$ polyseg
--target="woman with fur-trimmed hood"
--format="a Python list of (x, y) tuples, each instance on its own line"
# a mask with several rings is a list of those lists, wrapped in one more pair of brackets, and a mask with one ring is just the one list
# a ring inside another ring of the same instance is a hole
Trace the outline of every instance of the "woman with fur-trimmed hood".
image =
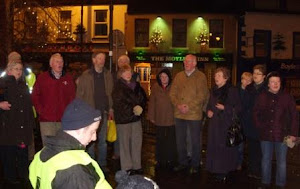
[(152, 88), (149, 102), (148, 113), (148, 118), (156, 127), (156, 151), (157, 169), (158, 167), (162, 168), (165, 167), (171, 168), (174, 164), (176, 160), (176, 145), (175, 132), (173, 108), (169, 95), (172, 79), (171, 72), (166, 68), (162, 70), (157, 74), (157, 83), (154, 84)]

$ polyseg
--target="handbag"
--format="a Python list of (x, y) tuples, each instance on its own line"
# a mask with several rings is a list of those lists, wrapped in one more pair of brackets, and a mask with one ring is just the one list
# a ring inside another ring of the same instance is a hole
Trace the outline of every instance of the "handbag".
[(114, 120), (108, 120), (107, 123), (108, 124), (107, 127), (108, 125), (107, 130), (107, 136), (106, 140), (109, 142), (115, 142), (117, 138), (117, 132), (116, 125)]
[(243, 134), (240, 120), (235, 112), (234, 108), (233, 110), (233, 113), (232, 122), (231, 126), (228, 128), (227, 132), (226, 141), (226, 145), (229, 147), (233, 147), (237, 146), (243, 142), (244, 140), (244, 136)]

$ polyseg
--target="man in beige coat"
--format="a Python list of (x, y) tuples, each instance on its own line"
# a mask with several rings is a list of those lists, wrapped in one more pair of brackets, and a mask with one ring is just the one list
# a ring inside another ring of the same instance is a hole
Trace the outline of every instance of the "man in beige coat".
[[(185, 170), (189, 168), (189, 173), (194, 174), (199, 172), (199, 168), (201, 151), (200, 141), (202, 120), (202, 113), (205, 109), (208, 102), (209, 96), (209, 92), (207, 84), (207, 79), (203, 72), (199, 71), (196, 66), (197, 66), (196, 56), (189, 54), (185, 56), (184, 65), (184, 71), (178, 73), (174, 79), (173, 84), (171, 87), (170, 96), (174, 108), (175, 126), (178, 157), (178, 161), (179, 165), (173, 169), (176, 171), (180, 171)], [(192, 149), (191, 161), (190, 164), (187, 154), (187, 129), (189, 129), (190, 133)]]
[(110, 71), (104, 67), (106, 55), (101, 52), (94, 52), (92, 56), (93, 66), (91, 69), (87, 70), (78, 78), (77, 82), (77, 86), (76, 97), (80, 98), (91, 106), (98, 110), (102, 111), (102, 119), (100, 127), (99, 126), (97, 145), (97, 155), (95, 155), (95, 142), (91, 143), (87, 150), (92, 158), (96, 159), (102, 170), (105, 174), (108, 172), (106, 159), (107, 155), (106, 133), (107, 131), (107, 121), (108, 117), (113, 118), (112, 99), (113, 80)]

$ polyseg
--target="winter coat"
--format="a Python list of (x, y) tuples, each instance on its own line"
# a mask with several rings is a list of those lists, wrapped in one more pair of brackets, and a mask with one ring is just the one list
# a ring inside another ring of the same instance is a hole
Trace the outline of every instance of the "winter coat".
[(251, 126), (249, 120), (252, 117), (248, 118), (249, 117), (249, 113), (248, 111), (249, 111), (248, 107), (249, 103), (246, 99), (246, 95), (247, 91), (240, 86), (242, 85), (236, 85), (239, 86), (239, 93), (241, 105), (241, 110), (239, 116), (241, 123), (242, 129), (244, 130), (246, 128), (250, 128)]
[[(92, 164), (85, 165), (81, 165), (77, 164), (67, 169), (58, 171), (56, 175), (51, 184), (53, 188), (62, 188), (66, 189), (81, 188), (91, 189), (95, 187), (100, 178)], [(47, 137), (45, 142), (45, 146), (41, 152), (40, 157), (41, 161), (44, 162), (48, 161), (51, 158), (61, 152), (71, 150), (85, 150), (85, 148), (80, 142), (70, 135), (60, 130), (56, 136), (52, 137)]]
[[(94, 78), (93, 71), (94, 70), (91, 69), (87, 70), (79, 77), (78, 82), (76, 94), (76, 98), (77, 97), (83, 100), (93, 107), (95, 107), (94, 87)], [(113, 103), (111, 93), (112, 95), (113, 85), (113, 81), (112, 74), (105, 68), (102, 70), (104, 71), (104, 75), (105, 91), (108, 98), (108, 103), (109, 109), (113, 109), (112, 108)]]
[(245, 124), (243, 126), (243, 131), (246, 137), (249, 138), (256, 140), (259, 140), (259, 134), (257, 129), (254, 125), (253, 120), (253, 108), (256, 101), (258, 95), (267, 89), (264, 82), (259, 85), (257, 85), (254, 83), (252, 83), (246, 87), (246, 89), (243, 101), (243, 109), (241, 115), (242, 113), (242, 119)]
[(39, 74), (34, 86), (32, 94), (32, 100), (35, 108), (39, 115), (40, 122), (60, 122), (64, 111), (66, 107), (75, 97), (75, 84), (71, 75), (63, 73), (63, 75), (57, 80), (50, 71)]
[[(174, 109), (169, 96), (170, 89), (170, 85), (169, 85), (165, 88), (163, 88), (161, 84), (159, 82), (154, 84), (151, 90), (151, 94), (150, 96), (148, 108), (148, 118), (149, 120), (153, 120), (157, 126), (170, 126), (174, 125)], [(156, 77), (159, 79), (156, 81), (160, 81), (159, 77)], [(170, 80), (170, 75), (169, 78)]]
[(113, 102), (114, 115), (115, 121), (118, 124), (125, 124), (135, 122), (140, 120), (142, 116), (138, 116), (134, 114), (133, 109), (136, 105), (138, 105), (142, 107), (144, 113), (147, 98), (145, 92), (139, 83), (135, 82), (135, 86), (132, 90), (121, 77), (117, 82), (115, 86), (112, 94)]
[(274, 94), (268, 91), (265, 91), (259, 95), (256, 101), (253, 111), (254, 124), (259, 131), (260, 140), (265, 141), (278, 142), (282, 142), (284, 137), (288, 135), (298, 136), (299, 120), (298, 113), (296, 109), (295, 99), (289, 94), (285, 92), (281, 91), (276, 94)]
[[(174, 107), (174, 114), (175, 118), (187, 120), (202, 120), (203, 111), (205, 111), (206, 107), (209, 97), (209, 92), (207, 84), (207, 79), (204, 73), (197, 69), (189, 76), (183, 71), (178, 73), (175, 77), (171, 87), (170, 94), (171, 100)], [(178, 110), (177, 105), (181, 104), (187, 104), (189, 108), (189, 112), (187, 114), (183, 114)]]
[[(238, 89), (227, 84), (220, 88), (214, 87), (211, 93), (209, 101), (207, 108), (207, 111), (210, 110), (213, 112), (213, 117), (209, 119), (208, 134), (207, 152), (206, 165), (207, 170), (213, 173), (227, 173), (231, 171), (236, 169), (238, 162), (238, 147), (226, 147), (226, 137), (228, 128), (232, 125), (233, 109), (237, 114), (240, 112), (241, 108), (239, 97)], [(220, 110), (214, 106), (218, 103), (224, 104), (225, 110)]]
[(35, 123), (30, 95), (27, 87), (24, 81), (21, 80), (17, 81), (14, 76), (7, 76), (0, 79), (0, 87), (3, 92), (3, 100), (8, 101), (11, 105), (10, 110), (3, 110), (0, 114), (1, 118), (0, 127), (0, 145), (18, 145), (22, 143), (28, 145), (32, 143), (32, 138), (33, 128), (35, 127)]

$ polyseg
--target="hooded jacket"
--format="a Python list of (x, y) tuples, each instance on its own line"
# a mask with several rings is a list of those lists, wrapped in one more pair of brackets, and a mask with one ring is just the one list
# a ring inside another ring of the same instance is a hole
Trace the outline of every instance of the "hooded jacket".
[[(153, 120), (155, 125), (160, 126), (170, 126), (174, 125), (174, 109), (169, 95), (172, 81), (172, 77), (170, 71), (167, 69), (162, 69), (157, 75), (157, 83), (154, 84), (151, 90), (151, 93), (149, 101), (148, 112), (148, 118), (149, 120)], [(161, 73), (163, 73), (167, 74), (169, 78), (169, 82), (165, 89), (161, 83), (160, 77), (159, 77)]]

